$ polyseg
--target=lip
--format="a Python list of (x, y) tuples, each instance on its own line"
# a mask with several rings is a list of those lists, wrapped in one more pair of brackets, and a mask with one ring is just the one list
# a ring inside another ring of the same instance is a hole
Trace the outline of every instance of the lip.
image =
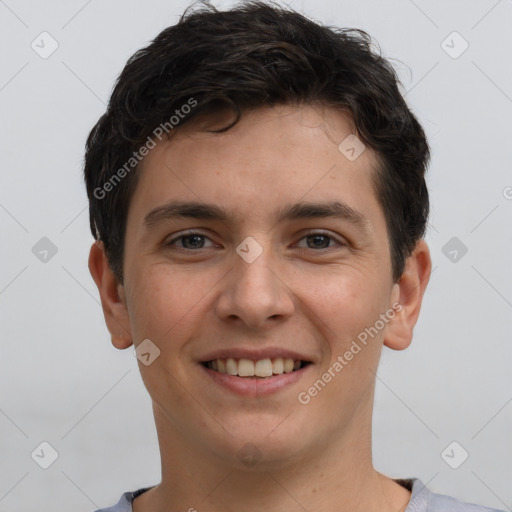
[(210, 382), (213, 382), (227, 390), (242, 396), (251, 397), (267, 396), (289, 387), (296, 383), (303, 378), (313, 365), (309, 364), (298, 370), (289, 373), (285, 373), (266, 378), (233, 376), (228, 374), (222, 374), (217, 371), (208, 368), (201, 364), (198, 364), (199, 368), (203, 371)]
[(217, 359), (225, 359), (229, 358), (238, 359), (249, 359), (255, 361), (264, 359), (287, 358), (315, 363), (313, 358), (307, 355), (277, 347), (269, 347), (256, 350), (238, 347), (231, 349), (223, 349), (208, 353), (198, 361), (202, 363)]

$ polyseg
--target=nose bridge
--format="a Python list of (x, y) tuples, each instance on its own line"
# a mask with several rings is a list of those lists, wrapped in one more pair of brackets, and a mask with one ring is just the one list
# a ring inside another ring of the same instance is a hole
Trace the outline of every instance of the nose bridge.
[(270, 243), (260, 243), (248, 237), (237, 248), (233, 260), (233, 266), (218, 301), (217, 308), (217, 313), (223, 320), (230, 319), (238, 319), (251, 328), (260, 328), (270, 319), (281, 317), (287, 317), (293, 313), (293, 302), (289, 291), (276, 271), (276, 259), (271, 250)]

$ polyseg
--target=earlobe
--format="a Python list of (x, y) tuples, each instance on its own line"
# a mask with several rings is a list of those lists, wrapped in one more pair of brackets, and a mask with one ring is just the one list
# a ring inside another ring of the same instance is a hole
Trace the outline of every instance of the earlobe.
[(88, 264), (91, 275), (96, 284), (100, 295), (102, 307), (107, 327), (111, 335), (113, 345), (119, 349), (125, 349), (132, 345), (131, 325), (125, 299), (123, 287), (117, 280), (109, 265), (103, 242), (97, 241), (91, 246)]
[(402, 350), (407, 348), (412, 340), (413, 330), (418, 318), (421, 307), (423, 296), (429, 280), (432, 267), (429, 248), (422, 238), (417, 244), (411, 255), (407, 258), (403, 274), (398, 282), (393, 285), (392, 302), (400, 304), (395, 309), (397, 314), (388, 325), (383, 345), (395, 350)]

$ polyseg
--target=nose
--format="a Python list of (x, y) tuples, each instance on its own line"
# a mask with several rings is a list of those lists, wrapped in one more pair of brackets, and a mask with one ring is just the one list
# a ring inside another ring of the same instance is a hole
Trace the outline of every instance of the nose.
[(295, 308), (292, 291), (286, 286), (284, 273), (281, 266), (272, 258), (270, 249), (266, 249), (255, 261), (249, 263), (235, 253), (233, 268), (222, 282), (222, 288), (217, 300), (216, 309), (217, 316), (224, 322), (230, 322), (234, 325), (244, 326), (252, 330), (265, 330), (293, 315)]

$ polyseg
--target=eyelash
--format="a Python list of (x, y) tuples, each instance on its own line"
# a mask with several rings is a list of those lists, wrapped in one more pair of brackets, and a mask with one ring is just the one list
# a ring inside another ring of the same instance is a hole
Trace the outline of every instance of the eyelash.
[[(174, 238), (165, 244), (166, 247), (170, 247), (174, 245), (177, 241), (196, 236), (202, 237), (209, 240), (209, 237), (199, 232), (193, 231), (189, 231), (178, 236)], [(344, 242), (343, 242), (330, 234), (320, 231), (314, 231), (309, 233), (308, 233), (301, 237), (300, 240), (315, 236), (322, 236), (336, 242), (341, 247), (348, 245)], [(178, 247), (179, 250), (187, 252), (200, 252), (200, 251), (209, 248), (189, 249), (182, 247)], [(318, 250), (311, 248), (305, 248), (306, 250), (310, 250), (318, 252)], [(325, 248), (319, 248), (325, 250), (333, 248), (331, 247), (327, 247)]]

